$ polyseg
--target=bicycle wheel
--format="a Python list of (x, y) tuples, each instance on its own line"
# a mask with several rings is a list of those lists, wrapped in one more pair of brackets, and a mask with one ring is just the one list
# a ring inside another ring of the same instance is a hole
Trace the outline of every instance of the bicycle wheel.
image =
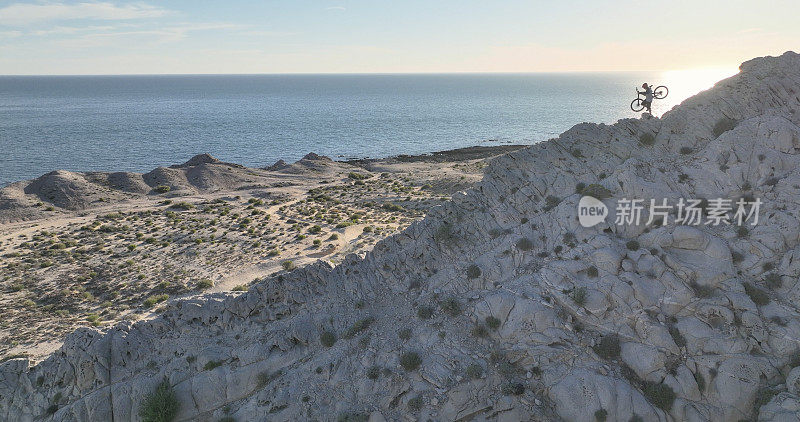
[(658, 99), (662, 99), (666, 97), (667, 97), (668, 93), (669, 92), (667, 87), (665, 86), (660, 86), (656, 87), (653, 93), (654, 98)]
[(631, 106), (632, 111), (636, 112), (640, 112), (644, 109), (644, 105), (642, 104), (642, 100), (641, 98), (637, 98), (631, 102)]

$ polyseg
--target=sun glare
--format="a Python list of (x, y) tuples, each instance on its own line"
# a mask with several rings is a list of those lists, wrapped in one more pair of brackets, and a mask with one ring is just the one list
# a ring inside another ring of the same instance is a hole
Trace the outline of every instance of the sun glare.
[(656, 85), (666, 85), (669, 89), (669, 96), (660, 105), (663, 111), (669, 110), (686, 99), (700, 92), (713, 87), (716, 82), (725, 79), (738, 73), (738, 69), (734, 67), (725, 67), (723, 68), (707, 68), (676, 70), (666, 71), (662, 72), (660, 81)]

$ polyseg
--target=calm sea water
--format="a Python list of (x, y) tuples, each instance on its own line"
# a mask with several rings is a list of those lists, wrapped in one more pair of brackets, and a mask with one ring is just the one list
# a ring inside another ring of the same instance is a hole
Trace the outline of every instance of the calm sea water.
[[(197, 153), (209, 153), (220, 159), (257, 167), (267, 166), (279, 159), (296, 160), (310, 151), (337, 158), (389, 156), (399, 154), (416, 154), (467, 146), (509, 143), (533, 143), (551, 138), (581, 121), (612, 123), (620, 118), (636, 116), (628, 107), (635, 94), (633, 88), (645, 80), (664, 84), (659, 74), (628, 73), (576, 74), (329, 75), (261, 75), (0, 77), (0, 184), (36, 177), (57, 168), (79, 171), (103, 170), (146, 172), (157, 166), (181, 163)], [(695, 87), (671, 86), (670, 97), (654, 105), (658, 115), (695, 91)]]

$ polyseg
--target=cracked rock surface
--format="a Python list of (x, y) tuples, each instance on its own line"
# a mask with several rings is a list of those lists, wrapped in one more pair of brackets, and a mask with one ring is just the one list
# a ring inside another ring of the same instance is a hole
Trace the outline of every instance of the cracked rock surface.
[[(215, 294), (171, 303), (160, 317), (136, 323), (124, 322), (106, 330), (81, 329), (68, 336), (62, 348), (32, 368), (25, 357), (0, 364), (0, 420), (109, 421), (137, 420), (141, 401), (166, 377), (180, 404), (178, 420), (216, 421), (228, 415), (238, 421), (355, 420), (549, 420), (594, 421), (603, 411), (608, 420), (683, 421), (796, 421), (800, 416), (800, 222), (800, 55), (789, 52), (779, 57), (757, 58), (742, 64), (740, 73), (691, 98), (660, 118), (621, 120), (613, 125), (580, 123), (557, 138), (494, 159), (481, 183), (429, 212), (427, 218), (380, 242), (364, 256), (350, 256), (336, 268), (323, 261), (262, 281), (243, 294)], [(679, 226), (670, 218), (666, 225), (615, 225), (613, 219), (590, 228), (581, 227), (577, 219), (578, 186), (601, 185), (612, 195), (602, 200), (613, 211), (618, 199), (743, 198), (761, 198), (759, 224), (744, 232), (734, 225)], [(330, 348), (320, 340), (323, 332), (336, 334)], [(655, 139), (650, 145), (641, 141), (646, 133)]]

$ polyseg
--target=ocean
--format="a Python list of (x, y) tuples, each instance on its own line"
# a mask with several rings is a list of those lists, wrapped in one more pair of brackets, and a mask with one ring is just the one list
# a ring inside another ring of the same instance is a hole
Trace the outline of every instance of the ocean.
[(293, 161), (310, 152), (341, 159), (425, 153), (475, 145), (530, 144), (551, 138), (582, 121), (612, 123), (621, 118), (639, 116), (628, 108), (637, 88), (643, 81), (670, 86), (670, 96), (653, 104), (656, 116), (720, 78), (717, 74), (698, 77), (671, 76), (669, 72), (630, 73), (303, 75), (169, 75), (147, 76), (0, 76), (0, 185), (31, 178), (56, 169), (79, 171), (127, 171), (146, 172), (156, 167), (180, 163), (199, 153), (209, 153), (222, 160), (257, 167), (269, 166), (279, 159)]

